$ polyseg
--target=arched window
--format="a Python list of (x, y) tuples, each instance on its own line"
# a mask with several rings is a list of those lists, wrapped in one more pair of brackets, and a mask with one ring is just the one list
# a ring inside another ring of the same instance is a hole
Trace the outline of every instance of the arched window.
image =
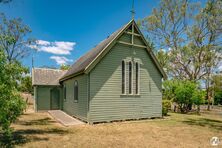
[(139, 94), (139, 87), (140, 83), (139, 85), (140, 81), (139, 83), (140, 76), (139, 78), (140, 74), (140, 64), (138, 63), (136, 63), (136, 94)]
[(132, 94), (132, 62), (129, 62), (129, 94)]
[(63, 89), (64, 93), (63, 91), (64, 96), (64, 101), (66, 101), (66, 86), (65, 84)]
[(74, 101), (77, 102), (78, 102), (78, 84), (77, 79), (74, 83)]
[(122, 94), (123, 94), (127, 93), (125, 91), (126, 87), (125, 82), (126, 84), (125, 73), (125, 61), (122, 61)]

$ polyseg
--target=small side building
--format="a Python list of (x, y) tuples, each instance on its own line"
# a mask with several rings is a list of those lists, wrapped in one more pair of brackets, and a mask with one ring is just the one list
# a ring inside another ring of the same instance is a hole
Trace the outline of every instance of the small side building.
[(63, 70), (52, 69), (44, 68), (33, 68), (32, 71), (32, 84), (34, 88), (34, 105), (35, 111), (42, 111), (58, 109), (62, 109), (63, 105), (62, 95), (63, 95), (62, 89), (62, 85), (60, 85), (59, 80), (67, 71)]

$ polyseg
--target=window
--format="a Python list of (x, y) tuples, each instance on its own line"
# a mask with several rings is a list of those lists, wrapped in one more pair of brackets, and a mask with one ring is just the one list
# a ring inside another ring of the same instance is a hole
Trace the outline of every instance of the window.
[(139, 63), (136, 63), (136, 94), (139, 94), (139, 81), (140, 77), (139, 79), (140, 71), (140, 67)]
[(127, 93), (125, 91), (125, 81), (126, 83), (125, 76), (125, 61), (122, 61), (122, 94), (123, 94)]
[(77, 102), (78, 102), (78, 82), (76, 80), (74, 83), (74, 101)]
[(63, 89), (64, 93), (63, 91), (64, 95), (64, 101), (66, 101), (66, 85), (64, 85), (64, 91)]
[(138, 62), (128, 61), (122, 60), (121, 65), (121, 74), (122, 80), (121, 84), (122, 90), (122, 95), (139, 95), (140, 93), (140, 63)]
[(132, 94), (132, 62), (129, 62), (129, 94)]

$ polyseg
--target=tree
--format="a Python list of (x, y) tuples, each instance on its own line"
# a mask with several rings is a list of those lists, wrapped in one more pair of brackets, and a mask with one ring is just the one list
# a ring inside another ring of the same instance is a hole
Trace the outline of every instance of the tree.
[(214, 97), (214, 104), (222, 104), (222, 74), (216, 74), (212, 76), (211, 87), (213, 91)]
[(4, 14), (0, 14), (0, 46), (2, 47), (1, 50), (3, 50), (5, 52), (7, 60), (10, 62), (12, 61), (19, 60), (24, 57), (28, 55), (31, 51), (31, 49), (27, 46), (34, 42), (34, 40), (27, 37), (27, 36), (31, 31), (31, 29), (27, 26), (23, 24), (21, 19), (20, 18), (16, 19), (9, 19), (11, 20), (6, 19), (5, 15)]
[(188, 81), (182, 81), (178, 83), (178, 85), (175, 90), (175, 96), (174, 101), (178, 104), (179, 108), (182, 113), (187, 113), (189, 110), (189, 105), (193, 103), (192, 101), (192, 97), (194, 92), (195, 91), (197, 86), (196, 85), (194, 82)]
[(28, 93), (33, 94), (32, 80), (30, 76), (25, 76), (21, 78), (21, 81), (19, 86), (19, 90), (23, 92), (27, 92)]
[(7, 143), (6, 147), (10, 146), (11, 136), (12, 129), (10, 127), (11, 123), (12, 123), (16, 120), (18, 116), (22, 114), (23, 110), (25, 107), (25, 103), (19, 93), (18, 88), (18, 83), (21, 81), (23, 73), (27, 72), (27, 68), (23, 67), (18, 60), (23, 57), (28, 53), (27, 44), (32, 42), (28, 39), (26, 39), (26, 34), (31, 31), (26, 26), (22, 24), (20, 19), (7, 20), (3, 13), (0, 16), (0, 95), (0, 124), (1, 134), (3, 134), (3, 137), (0, 142), (1, 147), (4, 141), (6, 145)]
[[(11, 62), (7, 62), (7, 59), (3, 50), (0, 50), (0, 101), (0, 125), (1, 129), (3, 132), (3, 139), (2, 139), (6, 144), (10, 144), (11, 134), (12, 130), (10, 127), (11, 123), (15, 121), (19, 115), (21, 115), (25, 107), (25, 103), (21, 97), (17, 89), (17, 80), (21, 79), (22, 74), (25, 70), (25, 68), (21, 66), (20, 62), (15, 61)], [(1, 147), (1, 142), (0, 145)]]
[(145, 33), (148, 34), (151, 39), (155, 44), (155, 47), (162, 49), (166, 49), (167, 54), (169, 58), (164, 58), (168, 60), (164, 65), (170, 77), (175, 77), (179, 79), (197, 81), (201, 79), (205, 79), (209, 73), (211, 73), (221, 59), (220, 55), (222, 40), (222, 27), (221, 23), (222, 19), (222, 8), (221, 10), (222, 2), (219, 0), (208, 0), (204, 8), (201, 8), (200, 4), (196, 3), (191, 3), (187, 0), (162, 0), (158, 8), (154, 8), (151, 16), (149, 16), (139, 21), (140, 26)]
[[(158, 8), (153, 9), (152, 15), (138, 21), (141, 27), (149, 36), (153, 41), (154, 41), (156, 48), (158, 44), (160, 49), (164, 48), (168, 50), (166, 56), (170, 56), (169, 57), (163, 66), (167, 71), (169, 77), (173, 77), (179, 79), (186, 80), (197, 81), (205, 79), (206, 84), (206, 88), (208, 103), (208, 109), (210, 109), (210, 91), (209, 86), (211, 73), (216, 69), (219, 62), (222, 58), (221, 54), (222, 36), (222, 24), (221, 26), (222, 18), (222, 0), (208, 0), (203, 8), (197, 3), (191, 3), (187, 0), (162, 0)], [(160, 55), (159, 60), (162, 59)]]
[(66, 65), (62, 64), (60, 67), (61, 70), (68, 70), (70, 67), (70, 65)]
[(155, 52), (155, 54), (161, 66), (162, 67), (163, 67), (166, 72), (170, 69), (166, 66), (168, 66), (169, 58), (170, 58), (167, 52), (166, 53), (163, 49), (159, 49), (161, 50)]
[(200, 111), (200, 105), (204, 103), (205, 102), (205, 98), (206, 92), (201, 90), (197, 90), (195, 91), (194, 92), (192, 97), (192, 101), (196, 106), (197, 104), (197, 112), (199, 115)]
[(175, 89), (177, 88), (179, 81), (175, 80), (166, 80), (165, 82), (164, 80), (163, 86), (163, 90), (164, 88), (163, 93), (163, 99), (170, 100), (174, 100), (175, 96)]
[(214, 104), (217, 105), (219, 104), (222, 105), (222, 90), (215, 92), (214, 100)]
[(218, 91), (222, 90), (222, 73), (220, 74), (218, 74), (212, 75), (212, 81), (211, 85), (213, 86), (214, 91)]

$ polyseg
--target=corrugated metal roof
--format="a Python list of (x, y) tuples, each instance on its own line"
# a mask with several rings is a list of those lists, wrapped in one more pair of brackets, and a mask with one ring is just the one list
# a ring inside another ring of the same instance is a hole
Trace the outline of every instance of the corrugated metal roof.
[(51, 69), (45, 68), (33, 68), (32, 71), (32, 85), (60, 85), (59, 83), (59, 79), (68, 71), (66, 70)]

